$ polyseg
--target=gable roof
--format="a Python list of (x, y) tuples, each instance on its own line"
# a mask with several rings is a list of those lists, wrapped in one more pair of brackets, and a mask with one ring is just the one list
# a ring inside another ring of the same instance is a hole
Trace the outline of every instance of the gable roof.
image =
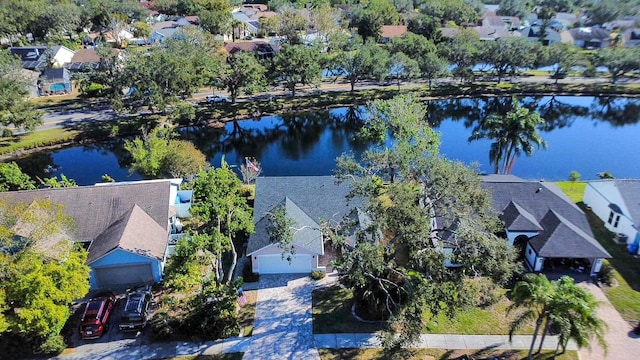
[[(497, 212), (502, 213), (501, 217), (506, 224), (511, 219), (511, 226), (517, 219), (520, 223), (536, 221), (543, 229), (537, 236), (531, 240), (533, 245), (535, 238), (536, 250), (543, 249), (550, 243), (548, 248), (557, 252), (555, 256), (538, 253), (542, 256), (555, 257), (609, 257), (608, 253), (595, 240), (589, 224), (583, 211), (568, 198), (555, 184), (536, 181), (527, 181), (512, 175), (488, 175), (483, 177), (482, 186), (490, 191), (492, 205)], [(558, 220), (547, 219), (549, 212), (553, 212), (562, 224), (562, 229), (559, 228)], [(585, 256), (585, 251), (589, 251), (590, 256)], [(561, 256), (557, 254), (564, 254), (568, 256)]]
[(71, 63), (87, 63), (100, 62), (100, 57), (97, 52), (95, 48), (87, 48), (85, 49), (81, 49), (75, 52), (75, 53), (71, 60)]
[(541, 221), (541, 224), (544, 230), (530, 240), (530, 244), (540, 256), (554, 258), (612, 258), (609, 254), (593, 237), (582, 230), (553, 210), (549, 210)]
[[(295, 227), (292, 244), (297, 246), (319, 254), (324, 254), (324, 249), (322, 239), (322, 233), (320, 230), (320, 225), (312, 219), (293, 202), (286, 196), (283, 201), (276, 206), (283, 206), (287, 217), (291, 218), (296, 223), (292, 226)], [(247, 254), (250, 254), (271, 244), (268, 234), (267, 229), (270, 223), (270, 216), (265, 216), (256, 224), (256, 228), (260, 228), (259, 233), (256, 229), (256, 236), (253, 240), (249, 242), (247, 249)]]
[(506, 228), (510, 231), (538, 231), (543, 230), (542, 226), (538, 222), (532, 214), (512, 200), (508, 206), (504, 209), (502, 219), (504, 221)]
[[(269, 245), (268, 235), (266, 235), (266, 227), (268, 223), (268, 213), (278, 206), (284, 203), (289, 216), (295, 215), (301, 227), (305, 224), (310, 224), (315, 227), (323, 221), (340, 221), (349, 214), (354, 207), (360, 207), (364, 204), (362, 199), (358, 198), (347, 201), (346, 197), (350, 190), (350, 183), (346, 181), (336, 185), (334, 176), (294, 176), (290, 177), (260, 177), (256, 181), (254, 208), (254, 221), (256, 225), (255, 232), (249, 239), (247, 254)], [(304, 236), (316, 236), (310, 233)]]
[(610, 36), (609, 32), (603, 29), (594, 27), (581, 27), (579, 28), (575, 28), (568, 30), (572, 36), (575, 41), (610, 41)]
[(168, 228), (169, 200), (171, 185), (171, 180), (164, 181), (127, 183), (99, 186), (86, 186), (71, 188), (46, 189), (0, 193), (0, 198), (15, 201), (30, 203), (35, 199), (49, 199), (55, 203), (63, 204), (65, 212), (74, 218), (77, 227), (76, 240), (84, 240), (95, 239), (113, 223), (118, 220), (136, 204), (143, 210), (157, 223), (164, 228)]
[(123, 214), (120, 218), (113, 223), (92, 242), (89, 248), (89, 253), (87, 263), (90, 264), (96, 261), (113, 250), (119, 248), (140, 255), (160, 260), (163, 259), (168, 239), (167, 234), (168, 230), (156, 222), (143, 209), (137, 205), (133, 205), (131, 209)]
[(640, 179), (616, 179), (609, 181), (613, 181), (615, 185), (618, 189), (622, 198), (623, 198), (625, 205), (629, 212), (629, 216), (632, 220), (636, 227), (640, 228)]

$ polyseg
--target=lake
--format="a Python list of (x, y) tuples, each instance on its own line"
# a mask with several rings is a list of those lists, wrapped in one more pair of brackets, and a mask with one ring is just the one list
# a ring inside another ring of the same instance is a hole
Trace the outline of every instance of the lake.
[[(536, 149), (531, 157), (522, 156), (517, 159), (512, 174), (527, 179), (565, 180), (573, 169), (582, 174), (582, 179), (595, 179), (598, 172), (609, 171), (617, 178), (640, 178), (640, 99), (617, 97), (598, 97), (557, 96), (553, 97), (525, 97), (520, 99), (525, 106), (539, 111), (546, 121), (540, 135), (549, 144), (547, 149)], [(335, 158), (345, 152), (351, 151), (358, 155), (370, 146), (355, 139), (355, 135), (367, 110), (363, 107), (343, 107), (329, 110), (274, 116), (230, 122), (220, 129), (187, 128), (181, 129), (183, 137), (192, 141), (203, 151), (214, 166), (219, 166), (223, 154), (228, 163), (240, 165), (246, 156), (256, 158), (262, 164), (263, 176), (311, 175), (330, 175), (335, 167)], [(467, 141), (473, 129), (491, 114), (504, 114), (510, 109), (511, 97), (494, 97), (428, 101), (428, 121), (441, 135), (441, 155), (470, 164), (477, 163), (482, 172), (493, 172), (488, 157), (491, 140)], [(100, 182), (104, 173), (119, 181), (142, 179), (138, 173), (129, 174), (128, 167), (131, 160), (123, 147), (124, 139), (37, 153), (16, 161), (27, 174), (41, 178), (64, 174), (82, 186)]]

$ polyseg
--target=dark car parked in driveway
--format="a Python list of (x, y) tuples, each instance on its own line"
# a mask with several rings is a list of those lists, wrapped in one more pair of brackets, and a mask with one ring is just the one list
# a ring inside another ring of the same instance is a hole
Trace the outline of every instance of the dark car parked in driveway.
[(107, 330), (110, 317), (113, 311), (114, 305), (116, 301), (116, 295), (110, 292), (107, 292), (98, 294), (90, 299), (86, 306), (81, 319), (79, 331), (82, 339), (96, 339), (103, 335)]
[(151, 289), (150, 286), (144, 286), (127, 291), (126, 300), (118, 328), (122, 331), (135, 331), (143, 329), (147, 322), (149, 307), (152, 297)]

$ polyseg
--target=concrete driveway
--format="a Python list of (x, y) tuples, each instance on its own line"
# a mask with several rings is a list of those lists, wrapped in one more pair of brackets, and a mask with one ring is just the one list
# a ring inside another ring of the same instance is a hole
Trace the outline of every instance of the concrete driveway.
[(578, 284), (588, 290), (602, 303), (598, 309), (598, 314), (603, 321), (607, 324), (608, 328), (605, 338), (608, 348), (606, 353), (594, 340), (591, 344), (591, 349), (583, 349), (579, 351), (581, 360), (602, 360), (606, 359), (617, 360), (635, 360), (640, 359), (640, 338), (632, 332), (632, 328), (615, 309), (606, 297), (603, 291), (596, 285), (590, 282), (582, 282)]

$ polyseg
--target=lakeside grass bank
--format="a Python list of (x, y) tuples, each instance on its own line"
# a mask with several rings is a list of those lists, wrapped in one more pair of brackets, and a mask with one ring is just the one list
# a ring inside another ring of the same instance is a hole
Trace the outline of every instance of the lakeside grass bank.
[[(496, 83), (474, 82), (466, 84), (451, 84), (436, 86), (429, 90), (428, 85), (405, 85), (399, 92), (395, 85), (384, 86), (368, 89), (357, 89), (353, 91), (322, 90), (300, 91), (296, 97), (282, 96), (270, 98), (263, 95), (249, 98), (235, 104), (221, 104), (199, 107), (197, 113), (197, 126), (219, 126), (222, 122), (295, 112), (314, 111), (346, 106), (361, 105), (373, 100), (391, 98), (399, 93), (410, 94), (422, 100), (452, 99), (469, 97), (522, 96), (547, 96), (551, 95), (582, 96), (613, 96), (640, 97), (640, 84), (557, 84), (535, 83)], [(27, 152), (32, 152), (47, 148), (70, 145), (78, 143), (103, 141), (109, 138), (140, 135), (142, 126), (165, 121), (167, 116), (156, 115), (122, 116), (118, 120), (107, 122), (86, 122), (54, 129), (38, 130), (28, 134), (11, 137), (0, 138), (0, 160), (5, 161), (22, 156)], [(42, 106), (64, 106), (70, 109), (79, 109), (87, 105), (91, 100), (76, 98), (61, 98), (54, 101), (50, 99), (40, 100)]]

